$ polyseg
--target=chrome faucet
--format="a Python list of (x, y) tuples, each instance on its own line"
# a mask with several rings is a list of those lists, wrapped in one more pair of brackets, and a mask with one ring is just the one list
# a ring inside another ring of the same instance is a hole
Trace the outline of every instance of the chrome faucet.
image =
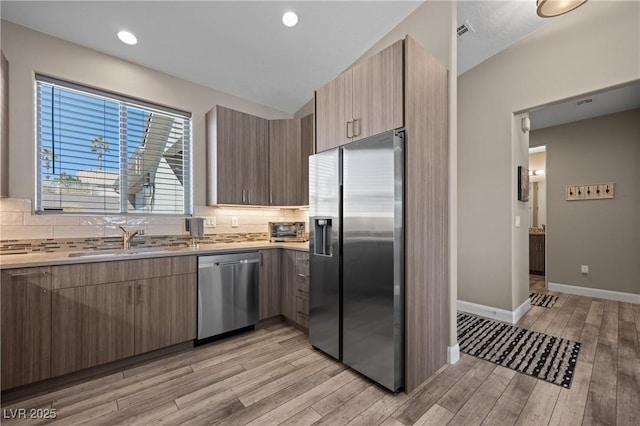
[(131, 240), (137, 235), (144, 235), (144, 230), (142, 229), (138, 229), (132, 232), (129, 231), (122, 226), (119, 226), (123, 233), (123, 249), (128, 251), (131, 247)]

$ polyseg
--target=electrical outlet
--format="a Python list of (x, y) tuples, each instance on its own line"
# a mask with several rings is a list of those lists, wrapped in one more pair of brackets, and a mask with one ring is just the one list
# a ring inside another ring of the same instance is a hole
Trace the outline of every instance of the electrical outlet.
[(581, 265), (581, 273), (584, 274), (588, 274), (589, 272), (589, 266), (587, 265)]
[(520, 216), (515, 216), (515, 227), (520, 227), (521, 225), (521, 220)]
[(233, 228), (237, 228), (239, 226), (238, 223), (238, 218), (237, 216), (233, 216), (232, 218), (231, 216), (231, 227)]

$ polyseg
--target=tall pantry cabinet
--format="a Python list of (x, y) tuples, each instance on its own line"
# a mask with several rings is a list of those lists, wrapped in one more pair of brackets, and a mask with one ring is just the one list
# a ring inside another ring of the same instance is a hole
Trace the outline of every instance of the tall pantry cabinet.
[(413, 40), (408, 36), (377, 54), (365, 59), (316, 91), (314, 106), (316, 133), (316, 153), (393, 129), (405, 128), (405, 227), (405, 392), (411, 392), (446, 363), (449, 325), (448, 184), (447, 69)]

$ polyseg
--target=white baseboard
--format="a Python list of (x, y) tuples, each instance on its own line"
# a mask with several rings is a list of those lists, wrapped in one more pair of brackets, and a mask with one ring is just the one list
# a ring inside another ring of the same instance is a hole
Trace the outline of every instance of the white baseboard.
[(510, 311), (498, 308), (473, 303), (460, 300), (457, 301), (457, 309), (460, 311), (469, 313), (514, 324), (531, 308), (530, 299), (528, 298), (514, 311)]
[(447, 355), (447, 360), (449, 364), (453, 364), (457, 363), (460, 358), (460, 351), (459, 346), (457, 343), (454, 347), (449, 346), (448, 348)]
[(548, 290), (584, 296), (631, 303), (640, 304), (640, 294), (627, 293), (601, 289), (584, 287), (548, 282)]

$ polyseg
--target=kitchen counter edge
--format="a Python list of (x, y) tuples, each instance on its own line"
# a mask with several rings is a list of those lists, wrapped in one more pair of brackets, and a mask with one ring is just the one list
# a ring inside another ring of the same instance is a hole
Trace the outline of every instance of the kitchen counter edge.
[(11, 269), (77, 264), (131, 260), (150, 258), (183, 256), (188, 255), (212, 255), (233, 252), (253, 251), (267, 249), (291, 249), (301, 251), (309, 251), (309, 242), (301, 243), (294, 242), (284, 243), (270, 243), (265, 241), (261, 242), (227, 243), (211, 244), (197, 248), (187, 247), (158, 252), (147, 252), (134, 255), (126, 254), (111, 256), (104, 256), (68, 257), (71, 251), (43, 253), (33, 253), (14, 255), (6, 255), (0, 256), (0, 270)]

